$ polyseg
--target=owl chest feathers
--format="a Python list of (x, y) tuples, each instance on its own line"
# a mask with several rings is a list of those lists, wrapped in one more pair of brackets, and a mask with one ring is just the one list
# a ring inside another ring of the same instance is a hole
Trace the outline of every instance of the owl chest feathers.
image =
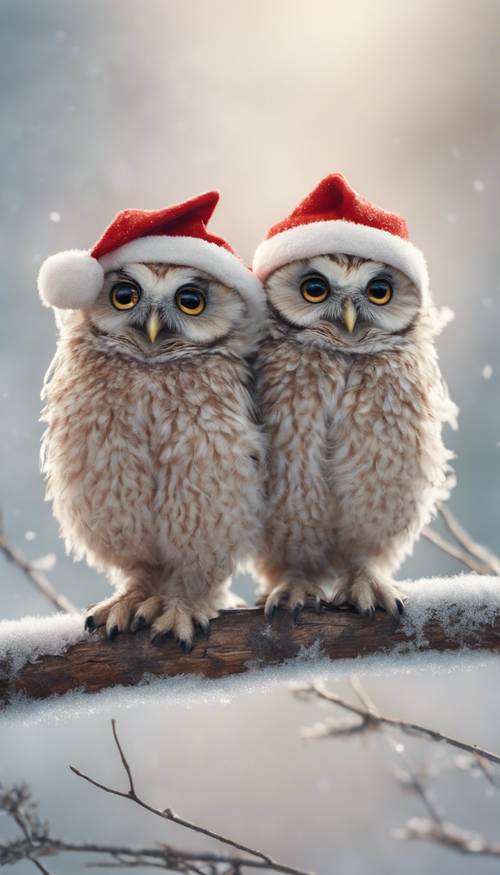
[(350, 539), (395, 538), (406, 544), (412, 533), (420, 528), (444, 490), (449, 456), (441, 441), (441, 422), (432, 375), (422, 369), (412, 347), (392, 353), (346, 355), (292, 342), (277, 345), (271, 340), (263, 349), (259, 365), (259, 389), (263, 417), (271, 445), (267, 489), (270, 514), (282, 519), (282, 530), (295, 526), (297, 538), (309, 534), (310, 540), (337, 546), (342, 540), (347, 548)]
[(101, 555), (109, 562), (110, 551), (127, 552), (138, 558), (171, 543), (192, 543), (196, 549), (197, 537), (207, 539), (206, 525), (214, 531), (224, 527), (224, 538), (229, 542), (242, 540), (232, 529), (246, 524), (250, 538), (259, 514), (259, 488), (255, 459), (261, 454), (260, 435), (251, 420), (249, 396), (245, 387), (245, 365), (232, 359), (199, 356), (160, 367), (147, 367), (126, 358), (114, 359), (73, 348), (71, 357), (60, 353), (51, 381), (46, 389), (46, 405), (43, 416), (48, 425), (43, 448), (43, 468), (54, 510), (70, 548), (97, 565)]

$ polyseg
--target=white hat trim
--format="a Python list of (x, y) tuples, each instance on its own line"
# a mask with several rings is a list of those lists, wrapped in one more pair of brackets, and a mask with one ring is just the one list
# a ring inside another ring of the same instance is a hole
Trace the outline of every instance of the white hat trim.
[(254, 256), (253, 270), (263, 283), (277, 269), (291, 262), (324, 254), (344, 254), (362, 257), (385, 263), (401, 271), (413, 281), (425, 297), (428, 292), (428, 273), (425, 259), (421, 251), (408, 241), (387, 231), (356, 223), (340, 220), (328, 220), (308, 223), (282, 231), (265, 240), (258, 246)]
[(161, 263), (166, 262), (176, 265), (194, 267), (207, 272), (225, 284), (236, 289), (248, 303), (255, 305), (256, 299), (260, 298), (265, 301), (261, 285), (255, 274), (240, 261), (238, 257), (219, 245), (199, 238), (161, 235), (138, 238), (103, 256), (99, 261), (104, 272), (123, 267), (126, 263), (141, 262)]
[(105, 273), (133, 262), (170, 263), (183, 266), (191, 266), (207, 272), (223, 283), (237, 290), (252, 309), (264, 310), (265, 300), (260, 280), (233, 254), (221, 246), (195, 237), (173, 237), (157, 235), (137, 238), (96, 260), (87, 250), (70, 250), (52, 255), (43, 262), (38, 277), (38, 290), (45, 305), (65, 309), (86, 309), (92, 306), (102, 289)]

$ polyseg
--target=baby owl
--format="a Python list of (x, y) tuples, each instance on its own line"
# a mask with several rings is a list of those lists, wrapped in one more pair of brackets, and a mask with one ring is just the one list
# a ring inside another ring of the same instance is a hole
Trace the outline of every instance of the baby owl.
[(347, 602), (371, 617), (377, 605), (394, 615), (403, 612), (403, 601), (392, 576), (449, 488), (449, 454), (441, 440), (442, 422), (453, 421), (455, 410), (441, 377), (433, 341), (440, 328), (440, 318), (431, 301), (426, 265), (422, 253), (409, 242), (405, 220), (372, 205), (354, 192), (341, 174), (331, 174), (281, 223), (273, 227), (256, 251), (253, 268), (265, 285), (270, 321), (267, 338), (261, 343), (256, 362), (258, 405), (270, 443), (266, 490), (267, 511), (255, 565), (268, 617), (283, 603), (297, 615), (308, 597), (319, 601), (327, 596), (336, 606)]
[(246, 357), (254, 352), (266, 312), (261, 285), (224, 240), (209, 233), (205, 227), (220, 197), (212, 191), (181, 204), (153, 212), (127, 210), (118, 214), (91, 252), (72, 251), (51, 256), (41, 267), (38, 289), (45, 304), (54, 306), (59, 333), (57, 350), (45, 382), (43, 419), (47, 424), (42, 450), (42, 466), (49, 496), (68, 549), (92, 566), (107, 571), (117, 593), (87, 611), (85, 623), (89, 630), (105, 624), (108, 638), (149, 625), (154, 643), (171, 632), (186, 651), (191, 647), (196, 626), (206, 633), (218, 610), (231, 604), (228, 582), (237, 565), (254, 551), (261, 517), (261, 478), (262, 438), (254, 416)]

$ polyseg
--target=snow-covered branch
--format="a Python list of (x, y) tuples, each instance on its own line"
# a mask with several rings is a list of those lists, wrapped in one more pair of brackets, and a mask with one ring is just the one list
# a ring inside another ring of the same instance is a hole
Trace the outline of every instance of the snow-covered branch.
[(166, 639), (160, 647), (152, 645), (146, 631), (122, 635), (109, 642), (99, 630), (89, 637), (84, 631), (81, 615), (63, 615), (0, 622), (0, 701), (4, 706), (15, 699), (45, 699), (75, 690), (91, 693), (118, 685), (129, 686), (149, 682), (153, 679), (186, 676), (209, 678), (225, 678), (296, 663), (299, 673), (303, 662), (324, 667), (331, 662), (352, 661), (351, 670), (359, 668), (359, 659), (391, 656), (398, 663), (405, 655), (435, 651), (483, 650), (500, 653), (500, 577), (464, 575), (452, 578), (423, 580), (400, 585), (407, 597), (405, 613), (400, 622), (380, 611), (373, 622), (349, 610), (323, 608), (319, 613), (306, 609), (296, 625), (284, 610), (269, 623), (259, 609), (244, 609), (224, 612), (212, 625), (210, 639), (198, 638), (190, 654), (182, 653), (173, 640)]

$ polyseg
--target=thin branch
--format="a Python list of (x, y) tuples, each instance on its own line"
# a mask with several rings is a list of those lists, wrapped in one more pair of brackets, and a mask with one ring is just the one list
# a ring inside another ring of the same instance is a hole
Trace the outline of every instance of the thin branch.
[[(358, 706), (348, 702), (344, 699), (328, 690), (318, 682), (314, 682), (296, 690), (300, 693), (313, 693), (317, 698), (327, 701), (361, 717), (369, 728), (381, 725), (393, 727), (413, 736), (422, 736), (437, 742), (444, 742), (449, 745), (480, 757), (496, 764), (500, 764), (500, 755), (493, 753), (478, 746), (455, 738), (425, 726), (412, 722), (386, 716), (375, 713), (365, 706)], [(327, 737), (330, 733), (326, 723), (323, 732), (318, 730), (315, 737)], [(308, 733), (310, 737), (314, 734)]]
[(26, 858), (34, 864), (37, 869), (45, 875), (51, 875), (51, 874), (40, 861), (31, 857)]
[(488, 573), (500, 575), (500, 558), (487, 548), (475, 541), (465, 529), (458, 521), (450, 509), (445, 505), (439, 505), (439, 512), (450, 532), (461, 545), (470, 553), (482, 562), (489, 568)]
[[(138, 796), (136, 792), (130, 767), (118, 737), (115, 719), (112, 723), (113, 737), (124, 769), (127, 775), (129, 786), (128, 793), (107, 786), (92, 778), (74, 767), (70, 766), (72, 772), (89, 783), (106, 792), (132, 801), (145, 810), (161, 818), (184, 827), (189, 830), (216, 840), (230, 847), (248, 854), (257, 859), (261, 864), (259, 868), (268, 868), (275, 872), (289, 873), (289, 875), (309, 875), (302, 870), (282, 864), (260, 851), (245, 845), (221, 834), (180, 817), (169, 808), (159, 809), (151, 805)], [(240, 865), (250, 865), (248, 860), (240, 860)]]
[(404, 840), (423, 840), (435, 843), (466, 855), (491, 857), (500, 858), (500, 843), (492, 842), (487, 839), (481, 834), (465, 830), (449, 822), (445, 822), (438, 826), (434, 821), (425, 819), (413, 818), (408, 823), (405, 828), (397, 831), (395, 836)]
[(8, 561), (15, 565), (43, 596), (47, 598), (60, 612), (73, 613), (78, 610), (67, 597), (58, 593), (43, 571), (30, 562), (16, 549), (8, 542), (3, 526), (3, 521), (0, 513), (0, 550)]
[(491, 570), (487, 565), (479, 562), (468, 554), (466, 550), (454, 544), (447, 540), (440, 534), (429, 527), (425, 527), (422, 532), (422, 536), (427, 540), (449, 555), (453, 558), (459, 561), (471, 570), (481, 575), (490, 574)]

